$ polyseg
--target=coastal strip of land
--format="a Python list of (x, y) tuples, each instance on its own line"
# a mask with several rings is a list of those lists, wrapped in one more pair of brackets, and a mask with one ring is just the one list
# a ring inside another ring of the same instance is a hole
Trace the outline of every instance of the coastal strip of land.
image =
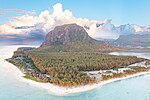
[(142, 72), (131, 75), (129, 75), (125, 77), (110, 79), (105, 81), (101, 81), (98, 83), (94, 83), (96, 84), (82, 86), (74, 87), (67, 87), (69, 88), (65, 87), (61, 87), (50, 83), (41, 83), (33, 81), (28, 79), (22, 78), (22, 75), (17, 77), (21, 77), (19, 79), (23, 81), (28, 83), (33, 86), (38, 87), (45, 89), (47, 89), (49, 93), (61, 96), (62, 94), (63, 96), (66, 95), (73, 94), (87, 91), (92, 90), (98, 88), (99, 88), (104, 85), (106, 84), (110, 84), (109, 83), (121, 80), (131, 78), (142, 75), (149, 74), (150, 74), (150, 70), (149, 72)]
[[(4, 63), (8, 63), (6, 65), (10, 67), (12, 69), (12, 73), (15, 73), (16, 74), (16, 78), (23, 82), (24, 82), (32, 86), (44, 89), (47, 89), (49, 93), (57, 95), (67, 95), (71, 94), (78, 93), (86, 91), (92, 90), (96, 88), (99, 88), (104, 85), (109, 83), (125, 79), (135, 77), (140, 75), (149, 74), (150, 72), (150, 71), (144, 72), (140, 72), (132, 75), (128, 75), (124, 77), (119, 78), (115, 78), (103, 81), (101, 81), (97, 83), (91, 85), (87, 85), (75, 87), (62, 87), (49, 83), (44, 83), (36, 82), (22, 77), (25, 75), (15, 66), (14, 65), (7, 62)], [(10, 58), (13, 54), (13, 53), (18, 47), (9, 46), (10, 47), (6, 47), (4, 50), (3, 48), (4, 53), (6, 51), (8, 52), (6, 56), (1, 58), (3, 60), (7, 58)]]

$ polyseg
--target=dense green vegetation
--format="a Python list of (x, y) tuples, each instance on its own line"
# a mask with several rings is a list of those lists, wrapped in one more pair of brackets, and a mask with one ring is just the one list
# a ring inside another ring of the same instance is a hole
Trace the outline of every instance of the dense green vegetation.
[(52, 83), (63, 86), (70, 86), (68, 87), (72, 86), (76, 86), (81, 85), (90, 84), (95, 82), (94, 78), (92, 78), (88, 76), (87, 75), (87, 74), (82, 72), (77, 69), (79, 68), (73, 67), (68, 67), (62, 66), (64, 67), (49, 67), (47, 71), (47, 74), (51, 75), (52, 79), (49, 81)]
[(14, 54), (12, 58), (6, 60), (13, 64), (17, 66), (20, 70), (26, 74), (27, 75), (23, 77), (25, 78), (40, 82), (50, 82), (59, 85), (64, 86), (68, 86), (68, 87), (72, 86), (76, 86), (85, 84), (89, 84), (95, 82), (94, 78), (90, 78), (86, 73), (79, 71), (79, 69), (74, 67), (68, 66), (63, 66), (58, 68), (57, 66), (52, 68), (53, 67), (48, 67), (49, 71), (46, 71), (46, 69), (44, 67), (39, 70), (38, 67), (36, 67), (33, 61), (29, 56), (29, 51), (33, 50), (33, 48), (19, 48), (18, 50), (14, 52)]
[(126, 66), (134, 63), (143, 61), (145, 59), (134, 57), (136, 56), (118, 56), (105, 54), (99, 53), (81, 52), (47, 52), (43, 52), (33, 51), (28, 53), (29, 57), (33, 60), (36, 66), (42, 71), (49, 71), (49, 68), (53, 68), (56, 67), (60, 68), (61, 67), (75, 67), (77, 68), (81, 71), (89, 71), (100, 70), (105, 69), (105, 70), (118, 68)]
[(125, 67), (128, 65), (138, 62), (144, 61), (145, 59), (134, 57), (136, 56), (119, 56), (104, 54), (96, 52), (57, 52), (41, 51), (31, 48), (19, 48), (18, 50), (14, 52), (14, 54), (12, 58), (8, 59), (8, 61), (14, 64), (19, 67), (22, 71), (26, 73), (25, 79), (26, 78), (37, 81), (44, 82), (51, 82), (51, 83), (63, 86), (68, 86), (68, 87), (72, 86), (76, 86), (88, 84), (91, 84), (95, 82), (95, 77), (88, 76), (84, 71), (88, 71), (103, 70), (115, 69), (123, 67)]
[(135, 57), (133, 56), (119, 56), (104, 54), (100, 53), (80, 52), (52, 52), (44, 51), (46, 52), (37, 51), (33, 50), (35, 51), (29, 52), (27, 53), (30, 59), (31, 58), (33, 60), (36, 66), (41, 72), (52, 76), (51, 77), (50, 83), (51, 81), (52, 83), (64, 86), (77, 86), (77, 85), (93, 83), (95, 81), (94, 78), (89, 77), (86, 73), (82, 72), (85, 71), (91, 71), (107, 69), (114, 69), (126, 66), (134, 63), (143, 61), (145, 59)]

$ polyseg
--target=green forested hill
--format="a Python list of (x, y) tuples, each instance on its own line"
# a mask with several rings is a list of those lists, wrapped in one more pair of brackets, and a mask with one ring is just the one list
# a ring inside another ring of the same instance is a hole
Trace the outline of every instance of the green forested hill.
[(49, 70), (49, 67), (62, 67), (66, 66), (71, 67), (75, 67), (79, 69), (81, 71), (86, 71), (103, 70), (113, 69), (123, 67), (143, 60), (145, 59), (134, 57), (136, 56), (119, 56), (104, 54), (96, 52), (95, 53), (89, 52), (55, 52), (41, 52), (33, 51), (28, 53), (29, 58), (33, 58), (32, 59), (37, 67), (42, 70), (43, 68), (47, 70)]

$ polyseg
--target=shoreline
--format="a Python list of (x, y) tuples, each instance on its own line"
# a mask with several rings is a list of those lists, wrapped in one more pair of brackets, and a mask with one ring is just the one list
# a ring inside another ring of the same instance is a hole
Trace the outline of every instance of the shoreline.
[[(12, 67), (12, 69), (15, 71), (13, 71), (16, 75), (16, 77), (17, 79), (30, 85), (36, 87), (43, 89), (45, 89), (51, 94), (57, 95), (59, 96), (63, 96), (73, 94), (79, 93), (91, 90), (98, 88), (99, 88), (104, 85), (107, 84), (118, 81), (131, 78), (138, 76), (144, 75), (146, 74), (150, 74), (150, 71), (137, 73), (132, 75), (130, 75), (123, 77), (119, 78), (115, 78), (104, 81), (100, 81), (100, 82), (89, 85), (74, 87), (62, 87), (49, 83), (44, 83), (36, 82), (32, 80), (24, 78), (22, 77), (26, 75), (22, 73), (16, 66), (8, 62), (7, 62), (10, 67)], [(13, 49), (9, 49), (11, 53), (11, 54), (8, 55), (8, 57), (11, 57), (14, 51), (14, 49), (12, 50)], [(9, 65), (11, 64), (11, 66)]]
[(142, 72), (127, 76), (119, 78), (110, 79), (105, 81), (100, 81), (100, 82), (89, 85), (74, 87), (62, 87), (49, 83), (42, 83), (34, 81), (29, 79), (23, 78), (23, 76), (18, 76), (20, 77), (19, 80), (20, 80), (27, 83), (32, 86), (48, 90), (49, 93), (52, 94), (59, 96), (63, 96), (67, 95), (65, 96), (72, 94), (80, 93), (92, 90), (98, 88), (102, 87), (104, 85), (118, 81), (119, 81), (132, 78), (143, 75), (150, 74), (150, 71), (146, 72)]

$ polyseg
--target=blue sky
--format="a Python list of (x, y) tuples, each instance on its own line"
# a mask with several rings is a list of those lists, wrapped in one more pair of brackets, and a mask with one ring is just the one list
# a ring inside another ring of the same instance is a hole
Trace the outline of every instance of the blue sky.
[[(150, 21), (150, 12), (149, 14), (150, 8), (150, 0), (0, 0), (0, 14), (6, 13), (5, 12), (1, 10), (8, 9), (18, 9), (32, 11), (34, 10), (38, 15), (41, 11), (48, 9), (52, 10), (52, 6), (56, 4), (56, 3), (60, 3), (63, 5), (63, 9), (68, 9), (72, 12), (74, 16), (84, 18), (99, 20), (110, 19), (112, 19), (112, 23), (116, 25), (125, 24), (129, 24), (127, 23), (133, 24), (137, 24), (147, 26), (145, 25), (150, 25), (149, 23)], [(0, 19), (0, 23), (6, 22), (11, 19), (4, 17), (6, 16), (1, 16)], [(15, 16), (18, 14), (16, 13), (7, 12), (7, 16)]]

